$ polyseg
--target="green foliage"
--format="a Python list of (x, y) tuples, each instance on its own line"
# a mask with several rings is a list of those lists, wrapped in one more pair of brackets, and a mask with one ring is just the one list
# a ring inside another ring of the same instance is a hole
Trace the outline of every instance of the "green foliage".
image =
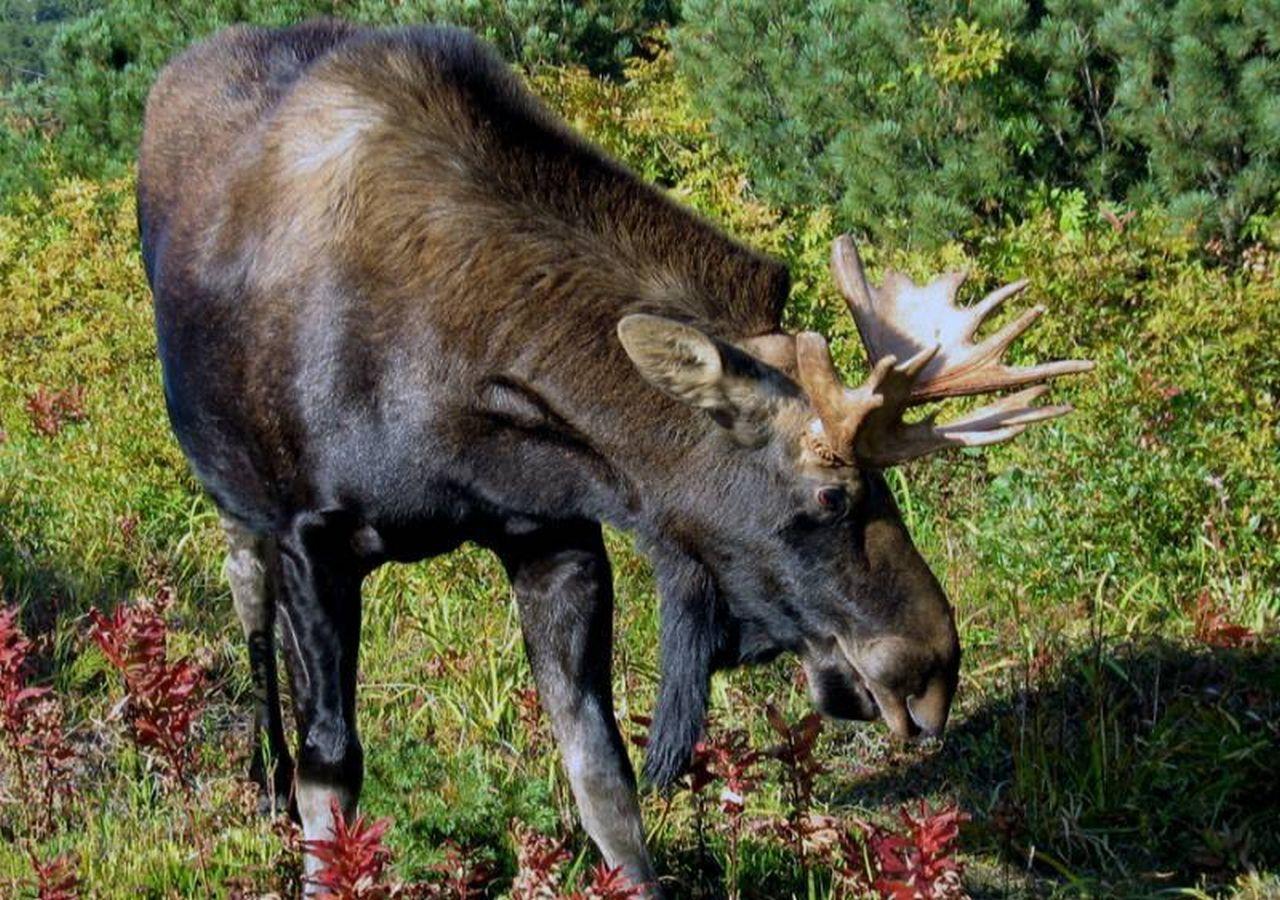
[[(832, 769), (818, 781), (814, 806), (823, 813), (884, 821), (902, 797), (959, 798), (975, 820), (962, 839), (976, 896), (1143, 896), (1180, 890), (1273, 897), (1280, 867), (1272, 757), (1280, 713), (1274, 636), (1280, 612), (1280, 366), (1272, 345), (1280, 329), (1280, 220), (1257, 217), (1247, 266), (1207, 266), (1189, 236), (1173, 237), (1159, 209), (1113, 226), (1084, 189), (1037, 191), (1022, 218), (929, 251), (884, 243), (863, 248), (873, 279), (892, 265), (920, 280), (944, 269), (971, 269), (967, 297), (1025, 274), (1048, 313), (1017, 349), (1024, 359), (1088, 355), (1100, 367), (1055, 391), (1079, 410), (1001, 447), (946, 456), (893, 471), (890, 480), (913, 535), (954, 602), (966, 652), (959, 708), (942, 750), (893, 747), (876, 726), (831, 726), (817, 755)], [(87, 895), (108, 897), (209, 895), (178, 812), (141, 759), (112, 744), (102, 660), (78, 638), (78, 614), (159, 578), (176, 588), (175, 652), (210, 661), (209, 713), (202, 725), (209, 881), (220, 889), (293, 894), (273, 878), (288, 856), (268, 824), (254, 819), (239, 794), (250, 702), (243, 645), (220, 570), (223, 549), (214, 511), (189, 474), (166, 424), (147, 292), (138, 257), (130, 174), (102, 183), (70, 176), (37, 152), (32, 171), (49, 193), (19, 192), (0, 222), (0, 605), (20, 602), (29, 632), (48, 636), (47, 676), (68, 699), (69, 724), (88, 757), (82, 821), (41, 843), (42, 854), (78, 851)], [(489, 555), (469, 549), (419, 566), (383, 567), (366, 581), (360, 724), (368, 756), (367, 810), (396, 818), (390, 837), (401, 876), (420, 877), (443, 838), (475, 845), (509, 872), (508, 816), (549, 831), (573, 806), (545, 732), (535, 740), (513, 694), (530, 683), (515, 612), (501, 569)], [(669, 56), (654, 48), (618, 81), (597, 79), (580, 67), (537, 68), (530, 83), (581, 130), (699, 211), (790, 263), (795, 285), (788, 324), (828, 332), (850, 381), (862, 371), (856, 334), (826, 270), (831, 238), (849, 223), (830, 209), (782, 212), (754, 195), (742, 164), (716, 141)], [(609, 534), (618, 604), (615, 694), (621, 719), (650, 711), (656, 677), (656, 605), (650, 571), (623, 536)], [(773, 742), (759, 709), (766, 698), (797, 719), (808, 707), (790, 660), (715, 680), (714, 710), (722, 726), (746, 728), (756, 748)], [(696, 885), (725, 857), (722, 836), (697, 834), (687, 795), (643, 799), (661, 866)], [(990, 23), (965, 31), (950, 16), (937, 23), (934, 77), (953, 86), (985, 82), (1015, 57)], [(783, 848), (747, 838), (738, 885), (745, 897), (806, 896), (807, 883)], [(1214, 651), (1196, 643), (1189, 606), (1201, 592), (1263, 638), (1256, 650)], [(87, 418), (46, 437), (25, 408), (33, 392), (84, 387)], [(785, 806), (780, 784), (770, 779), (747, 801), (750, 818), (776, 816)], [(23, 840), (0, 842), (0, 886), (28, 872)], [(11, 834), (20, 810), (0, 804), (0, 831)], [(826, 876), (816, 876), (810, 896), (828, 897)]]
[(1126, 200), (1145, 209), (1154, 201), (1169, 204), (1174, 223), (1238, 242), (1251, 217), (1273, 208), (1280, 188), (1280, 37), (1274, 0), (1171, 0), (1106, 4), (1091, 0), (1049, 0), (1041, 6), (1016, 0), (821, 2), (694, 0), (684, 5), (685, 23), (675, 32), (679, 56), (718, 135), (751, 166), (753, 181), (780, 206), (835, 206), (842, 218), (867, 233), (936, 245), (980, 216), (1003, 210), (1020, 214), (1036, 185), (1087, 187), (1096, 199)]
[(0, 0), (0, 92), (12, 85), (43, 77), (44, 52), (60, 24), (69, 19), (82, 15), (97, 4), (100, 0)]
[(1232, 241), (1251, 216), (1274, 202), (1280, 189), (1280, 5), (1271, 0), (1242, 0), (1230, 4), (1211, 0), (1182, 0), (1157, 6), (1129, 0), (1110, 9), (1098, 24), (1099, 37), (1115, 67), (1115, 107), (1110, 116), (1118, 139), (1146, 148), (1150, 180), (1143, 187), (1170, 202), (1176, 217), (1198, 223)]
[[(505, 57), (520, 64), (578, 62), (597, 72), (618, 74), (644, 34), (675, 16), (673, 0), (594, 0), (588, 3), (547, 3), (540, 0), (405, 0), (395, 3), (371, 0), (115, 0), (65, 23), (50, 35), (49, 24), (24, 39), (31, 45), (13, 63), (41, 55), (42, 78), (15, 86), (3, 101), (11, 114), (0, 119), (0, 170), (13, 171), (31, 151), (29, 141), (52, 135), (65, 170), (94, 177), (119, 174), (136, 152), (145, 97), (157, 72), (169, 58), (198, 39), (236, 21), (277, 27), (319, 16), (336, 16), (370, 24), (453, 24), (468, 27), (495, 45)], [(7, 0), (28, 5), (36, 0)], [(61, 5), (71, 10), (72, 0)]]
[(678, 0), (592, 0), (576, 3), (549, 3), (542, 0), (409, 0), (391, 6), (381, 0), (357, 0), (352, 5), (353, 17), (361, 21), (398, 23), (445, 22), (467, 27), (495, 45), (506, 59), (527, 65), (577, 63), (597, 73), (619, 74), (627, 59), (635, 54), (643, 37), (657, 26), (674, 21)]
[(1009, 179), (1013, 160), (994, 103), (979, 86), (999, 64), (1006, 45), (999, 30), (954, 22), (954, 16), (914, 16), (911, 6), (886, 0), (858, 3), (769, 0), (695, 0), (684, 5), (686, 24), (677, 31), (676, 45), (681, 63), (696, 86), (700, 108), (711, 113), (717, 135), (750, 166), (753, 181), (765, 196), (782, 206), (831, 206), (842, 222), (874, 234), (901, 234), (934, 243), (967, 223), (971, 210), (1012, 197), (1018, 186)]

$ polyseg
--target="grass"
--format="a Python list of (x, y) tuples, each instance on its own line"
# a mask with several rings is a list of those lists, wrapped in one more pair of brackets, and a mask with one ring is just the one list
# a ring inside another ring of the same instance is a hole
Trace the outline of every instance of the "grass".
[[(1280, 261), (1263, 246), (1261, 272), (1205, 263), (1154, 214), (1140, 216), (1124, 234), (1062, 212), (1078, 198), (1053, 197), (1029, 220), (925, 258), (905, 248), (872, 254), (873, 267), (895, 264), (917, 275), (967, 263), (984, 284), (1026, 272), (1051, 311), (1027, 353), (1098, 358), (1098, 373), (1068, 391), (1080, 412), (1004, 449), (954, 455), (892, 475), (914, 535), (956, 604), (966, 653), (959, 707), (942, 746), (898, 748), (874, 725), (829, 725), (819, 739), (816, 812), (886, 824), (902, 801), (958, 802), (973, 818), (960, 835), (970, 893), (989, 897), (1275, 896), (1280, 893), (1280, 799), (1275, 772), (1280, 733), (1280, 544), (1276, 398), (1280, 395)], [(0, 223), (0, 599), (21, 606), (24, 629), (38, 639), (36, 679), (63, 697), (79, 764), (74, 810), (59, 827), (40, 834), (9, 780), (0, 780), (0, 884), (13, 896), (32, 875), (27, 854), (73, 853), (85, 893), (97, 897), (255, 896), (296, 887), (296, 847), (256, 814), (243, 780), (249, 736), (247, 666), (222, 567), (216, 514), (187, 471), (165, 423), (129, 183), (50, 179), (59, 185), (47, 203), (28, 198)], [(573, 834), (571, 872), (584, 875), (596, 858), (573, 825), (573, 806), (544, 726), (520, 701), (530, 682), (509, 590), (494, 559), (472, 548), (421, 565), (385, 567), (367, 581), (360, 723), (368, 757), (364, 810), (395, 820), (388, 837), (399, 878), (426, 879), (450, 842), (492, 860), (501, 874), (495, 896), (514, 872), (509, 822)], [(732, 163), (709, 149), (704, 127), (681, 110), (678, 90), (659, 65), (633, 74), (633, 92), (558, 70), (539, 83), (558, 105), (608, 146), (744, 236), (786, 257), (797, 274), (793, 321), (836, 333), (845, 364), (852, 368), (850, 332), (822, 270), (832, 223), (820, 215), (781, 217), (744, 197)], [(207, 707), (198, 727), (200, 833), (192, 836), (155, 760), (134, 750), (111, 713), (121, 694), (106, 659), (87, 641), (84, 615), (160, 585), (174, 587), (173, 653), (195, 657), (208, 671)], [(616, 692), (620, 722), (650, 711), (656, 678), (656, 604), (648, 567), (623, 535), (609, 534), (618, 601)], [(676, 896), (720, 897), (727, 840), (717, 827), (700, 837), (688, 793), (643, 798), (658, 866), (677, 882)], [(718, 728), (743, 728), (757, 749), (775, 742), (762, 708), (769, 699), (793, 722), (809, 710), (792, 661), (717, 678), (712, 694)], [(831, 897), (829, 871), (803, 872), (785, 843), (748, 829), (732, 887), (745, 897)], [(33, 394), (83, 387), (85, 419), (42, 435), (27, 406)], [(1222, 616), (1261, 635), (1247, 648), (1215, 648), (1194, 613), (1201, 592)], [(768, 764), (747, 802), (748, 821), (786, 816), (785, 780)]]

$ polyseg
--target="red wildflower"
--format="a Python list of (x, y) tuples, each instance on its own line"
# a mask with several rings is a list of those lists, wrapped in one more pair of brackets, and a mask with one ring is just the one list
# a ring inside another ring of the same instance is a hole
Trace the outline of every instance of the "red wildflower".
[(753, 772), (762, 754), (750, 748), (746, 733), (740, 729), (731, 729), (712, 736), (698, 746), (706, 756), (708, 772), (725, 783), (720, 797), (722, 811), (730, 815), (740, 814), (744, 808), (746, 795), (754, 789), (758, 779)]
[(522, 730), (527, 738), (529, 752), (539, 753), (546, 749), (549, 739), (545, 720), (539, 696), (535, 688), (529, 687), (516, 690), (517, 711)]
[(510, 895), (513, 900), (552, 900), (557, 897), (562, 877), (562, 868), (572, 858), (564, 840), (557, 841), (517, 821), (512, 821), (512, 831), (517, 853), (517, 872)]
[(493, 880), (494, 874), (491, 865), (482, 859), (478, 859), (473, 851), (465, 850), (450, 842), (444, 846), (444, 859), (430, 867), (436, 874), (442, 876), (441, 881), (409, 886), (402, 890), (407, 896), (425, 898), (429, 900), (472, 900), (483, 895), (485, 887)]
[(716, 780), (716, 776), (710, 769), (712, 758), (711, 752), (705, 740), (695, 744), (685, 775), (689, 789), (693, 794), (697, 795)]
[(333, 838), (329, 840), (311, 840), (302, 842), (306, 852), (322, 862), (322, 868), (306, 880), (321, 889), (316, 896), (325, 900), (383, 900), (392, 896), (391, 888), (383, 882), (384, 870), (391, 858), (390, 850), (381, 842), (392, 821), (385, 818), (368, 825), (361, 815), (348, 825), (336, 798), (330, 798), (333, 818)]
[(126, 543), (132, 543), (136, 536), (138, 527), (140, 521), (139, 516), (135, 513), (129, 513), (118, 516), (116, 523), (121, 536)]
[(49, 392), (42, 386), (27, 397), (26, 407), (33, 428), (38, 434), (48, 437), (56, 436), (61, 430), (65, 423), (82, 421), (86, 416), (84, 405), (84, 388), (78, 387)]
[(18, 623), (19, 610), (16, 606), (0, 610), (0, 714), (5, 732), (15, 736), (23, 732), (33, 703), (50, 690), (46, 687), (28, 687), (25, 683), (25, 676), (32, 644), (22, 631)]
[[(53, 822), (55, 801), (68, 799), (72, 793), (71, 772), (75, 756), (67, 740), (61, 703), (50, 695), (50, 687), (27, 687), (25, 680), (32, 644), (18, 626), (18, 608), (0, 609), (0, 726), (13, 761), (15, 778), (29, 807), (40, 812), (45, 828)], [(34, 770), (28, 770), (28, 764), (34, 761)]]
[(810, 798), (814, 779), (826, 770), (814, 754), (817, 739), (824, 725), (819, 713), (810, 713), (793, 726), (789, 725), (779, 711), (771, 704), (766, 704), (766, 717), (770, 725), (781, 739), (780, 743), (764, 751), (762, 755), (778, 760), (787, 772), (795, 795), (794, 799), (806, 807)]
[(883, 897), (899, 900), (950, 900), (966, 896), (962, 883), (963, 865), (954, 855), (958, 844), (960, 823), (969, 818), (954, 805), (934, 811), (922, 800), (917, 815), (904, 805), (898, 813), (906, 829), (902, 832), (894, 832), (872, 826), (865, 826), (867, 844), (871, 851), (876, 874), (872, 887)]
[(644, 896), (643, 889), (633, 885), (623, 873), (620, 867), (611, 868), (602, 863), (593, 868), (591, 881), (585, 889), (568, 895), (566, 900), (638, 900)]

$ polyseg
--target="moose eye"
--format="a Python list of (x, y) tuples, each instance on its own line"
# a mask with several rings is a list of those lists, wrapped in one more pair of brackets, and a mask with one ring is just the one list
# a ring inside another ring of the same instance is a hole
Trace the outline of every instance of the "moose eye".
[(816, 500), (819, 508), (826, 514), (834, 518), (842, 515), (846, 512), (848, 504), (848, 495), (843, 488), (835, 486), (824, 486), (816, 490)]

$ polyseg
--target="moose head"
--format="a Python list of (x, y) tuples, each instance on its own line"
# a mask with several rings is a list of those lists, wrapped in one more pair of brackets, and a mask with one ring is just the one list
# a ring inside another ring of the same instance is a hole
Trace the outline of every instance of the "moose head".
[[(777, 333), (732, 343), (675, 320), (651, 315), (627, 315), (617, 328), (628, 357), (648, 381), (672, 397), (708, 413), (730, 439), (718, 450), (730, 475), (715, 479), (715, 498), (697, 530), (715, 535), (699, 541), (699, 558), (714, 582), (715, 618), (698, 626), (713, 649), (701, 653), (696, 639), (668, 640), (664, 609), (664, 674), (648, 761), (649, 776), (659, 783), (678, 776), (705, 712), (705, 686), (698, 695), (699, 658), (710, 658), (712, 668), (762, 660), (788, 649), (800, 655), (816, 707), (831, 717), (883, 720), (899, 738), (942, 732), (958, 683), (960, 648), (952, 607), (938, 581), (914, 546), (882, 472), (891, 466), (952, 447), (986, 445), (1010, 439), (1033, 423), (1068, 413), (1071, 406), (1035, 406), (1053, 377), (1090, 370), (1088, 361), (1064, 361), (1019, 368), (1003, 364), (1003, 353), (1045, 310), (1036, 306), (984, 339), (976, 333), (1003, 301), (1025, 289), (1025, 280), (1000, 288), (972, 307), (956, 305), (964, 274), (948, 273), (921, 287), (895, 271), (878, 288), (869, 284), (853, 240), (842, 236), (833, 247), (833, 270), (866, 350), (871, 373), (856, 389), (844, 385), (822, 335)], [(910, 408), (943, 399), (1016, 389), (1013, 393), (943, 425), (933, 413), (913, 422), (906, 418)]]

